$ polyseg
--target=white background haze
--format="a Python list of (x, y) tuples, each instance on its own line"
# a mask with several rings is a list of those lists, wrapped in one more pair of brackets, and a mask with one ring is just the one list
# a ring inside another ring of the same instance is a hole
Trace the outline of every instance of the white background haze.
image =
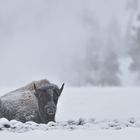
[[(91, 35), (83, 20), (85, 14), (92, 16), (96, 19), (99, 24), (101, 30), (105, 30), (111, 18), (114, 17), (116, 18), (121, 26), (122, 35), (126, 29), (128, 14), (125, 10), (126, 0), (69, 0), (11, 0), (13, 1), (7, 0), (4, 1), (0, 0), (0, 85), (3, 86), (13, 85), (17, 84), (18, 85), (43, 78), (46, 78), (50, 80), (58, 83), (65, 82), (69, 85), (74, 85), (75, 83), (78, 85), (78, 81), (80, 81), (80, 75), (76, 76), (79, 72), (79, 62), (83, 64), (82, 60), (85, 54), (86, 46), (87, 42)], [(98, 30), (94, 32), (100, 39), (100, 43), (106, 35), (108, 31), (104, 31), (103, 37), (99, 37)], [(103, 51), (108, 50), (108, 46), (107, 48), (97, 46)], [(122, 50), (122, 46), (121, 46), (116, 48), (118, 50)]]

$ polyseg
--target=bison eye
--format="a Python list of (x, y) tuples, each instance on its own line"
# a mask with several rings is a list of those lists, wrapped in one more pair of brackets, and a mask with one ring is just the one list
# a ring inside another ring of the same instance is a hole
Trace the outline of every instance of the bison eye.
[(59, 90), (58, 89), (54, 89), (55, 96), (59, 97), (60, 95)]
[(54, 94), (53, 99), (55, 103), (56, 104), (57, 104), (58, 98), (58, 97), (59, 96), (55, 95)]

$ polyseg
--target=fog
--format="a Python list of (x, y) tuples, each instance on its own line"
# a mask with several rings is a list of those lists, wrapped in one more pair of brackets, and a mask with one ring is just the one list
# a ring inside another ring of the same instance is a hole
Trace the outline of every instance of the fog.
[[(116, 85), (120, 85), (121, 78), (119, 67), (119, 62), (112, 62), (115, 66), (115, 72), (112, 69), (112, 73), (116, 73), (115, 75), (108, 80), (102, 76), (100, 79), (100, 74), (109, 70), (101, 71), (100, 70), (106, 67), (97, 66), (97, 69), (89, 75), (89, 71), (90, 67), (87, 59), (91, 50), (86, 48), (93, 48), (89, 46), (94, 46), (93, 49), (96, 55), (101, 56), (97, 61), (103, 62), (99, 65), (104, 65), (103, 60), (108, 56), (108, 52), (112, 51), (112, 46), (113, 46), (113, 52), (115, 57), (124, 55), (126, 47), (116, 43), (114, 45), (108, 40), (113, 40), (113, 43), (119, 41), (114, 39), (121, 37), (125, 34), (128, 18), (128, 13), (125, 8), (126, 4), (126, 0), (58, 0), (6, 0), (4, 1), (0, 0), (0, 85), (5, 86), (20, 85), (35, 80), (46, 78), (53, 82), (58, 83), (64, 82), (68, 85), (89, 85), (87, 84), (96, 85), (113, 85), (109, 83), (115, 81)], [(100, 82), (109, 80), (107, 84)], [(92, 65), (99, 63), (97, 62), (93, 62)], [(117, 28), (114, 34), (112, 31)], [(117, 78), (117, 74), (119, 75), (119, 81)], [(111, 60), (107, 57), (107, 61)], [(112, 29), (109, 28), (113, 25)], [(118, 35), (116, 36), (116, 31)], [(110, 38), (112, 36), (115, 38)], [(92, 58), (88, 60), (94, 59)], [(109, 45), (102, 45), (107, 44)]]

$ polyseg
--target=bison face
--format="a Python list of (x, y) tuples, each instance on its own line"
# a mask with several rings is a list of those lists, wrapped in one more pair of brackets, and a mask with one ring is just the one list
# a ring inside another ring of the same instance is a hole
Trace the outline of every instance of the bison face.
[(37, 98), (39, 110), (40, 120), (41, 118), (41, 123), (48, 123), (50, 121), (55, 121), (55, 117), (57, 105), (58, 99), (62, 92), (64, 85), (64, 83), (60, 89), (55, 85), (49, 85), (49, 86), (37, 89), (34, 83), (35, 95)]

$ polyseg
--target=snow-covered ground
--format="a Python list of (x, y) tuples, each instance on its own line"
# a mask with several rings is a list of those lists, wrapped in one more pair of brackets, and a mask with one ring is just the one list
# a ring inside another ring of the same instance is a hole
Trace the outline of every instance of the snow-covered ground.
[(129, 87), (121, 88), (100, 88), (102, 87), (96, 88), (88, 87), (84, 88), (80, 87), (82, 88), (65, 88), (65, 89), (59, 101), (58, 107), (58, 111), (56, 117), (57, 121), (63, 121), (73, 119), (83, 118), (90, 119), (88, 118), (102, 119), (100, 120), (107, 119), (125, 119), (133, 117), (138, 118), (140, 117), (140, 108), (139, 110), (140, 104), (140, 88), (132, 87), (134, 88)]
[[(13, 120), (9, 121), (5, 119), (0, 119), (0, 138), (3, 139), (17, 140), (18, 139), (29, 139), (31, 138), (35, 140), (38, 139), (59, 139), (63, 140), (68, 139), (68, 140), (73, 139), (96, 139), (98, 140), (103, 139), (112, 140), (136, 139), (134, 140), (140, 139), (140, 108), (139, 110), (140, 102), (140, 88), (132, 87), (118, 88), (114, 87), (110, 88), (92, 87), (88, 87), (74, 88), (66, 87), (59, 101), (58, 106), (56, 118), (56, 123), (51, 122), (47, 125), (43, 124), (37, 124), (32, 122), (28, 122), (24, 124)], [(6, 92), (10, 88), (1, 88), (1, 91)]]

